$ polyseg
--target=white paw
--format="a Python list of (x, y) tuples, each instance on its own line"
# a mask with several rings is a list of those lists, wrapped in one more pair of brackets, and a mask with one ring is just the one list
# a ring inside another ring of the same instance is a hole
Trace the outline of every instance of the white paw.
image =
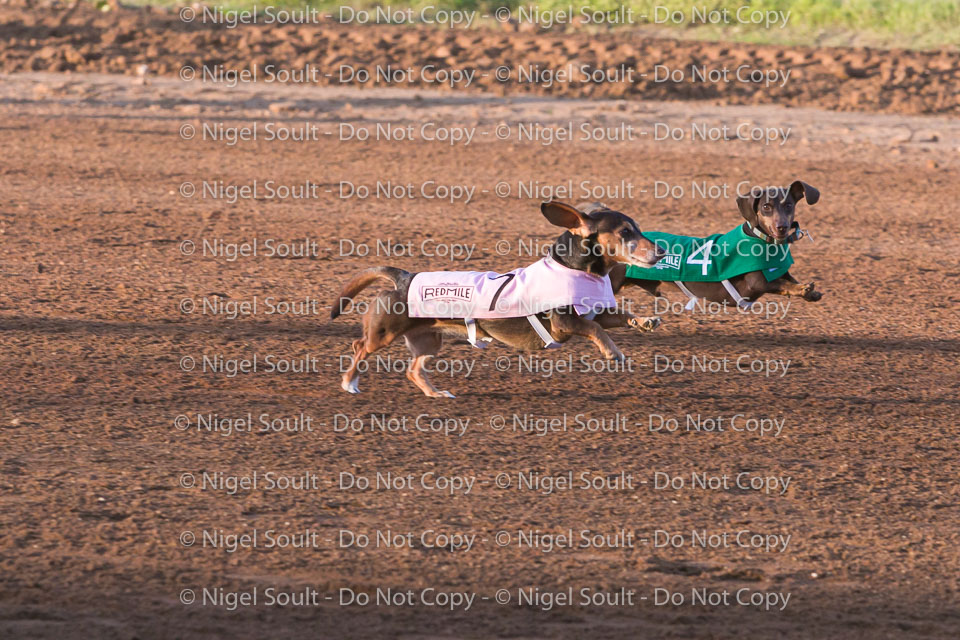
[(441, 390), (436, 392), (432, 397), (444, 398), (455, 398), (456, 396), (450, 392), (445, 390)]
[(661, 326), (662, 322), (661, 318), (657, 316), (652, 317), (636, 318), (631, 321), (633, 327), (643, 332), (647, 332), (652, 331)]
[(343, 381), (340, 386), (346, 391), (352, 394), (356, 394), (360, 393), (357, 378), (349, 381)]

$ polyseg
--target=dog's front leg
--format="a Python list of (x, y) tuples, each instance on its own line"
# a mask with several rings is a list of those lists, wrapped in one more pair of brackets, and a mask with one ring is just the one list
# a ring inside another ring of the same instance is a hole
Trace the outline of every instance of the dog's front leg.
[(578, 315), (573, 310), (567, 309), (550, 312), (551, 332), (556, 340), (568, 335), (576, 335), (586, 337), (594, 343), (606, 359), (617, 360), (622, 360), (626, 357), (618, 348), (601, 325), (597, 322)]
[(767, 284), (767, 292), (769, 293), (793, 297), (801, 297), (805, 300), (813, 302), (819, 301), (822, 297), (822, 293), (815, 290), (815, 283), (801, 284), (788, 273), (783, 276)]
[(631, 327), (643, 332), (647, 332), (652, 331), (661, 325), (661, 320), (658, 316), (644, 317), (639, 317), (629, 312), (617, 310), (618, 311), (604, 311), (597, 314), (593, 319), (603, 328)]

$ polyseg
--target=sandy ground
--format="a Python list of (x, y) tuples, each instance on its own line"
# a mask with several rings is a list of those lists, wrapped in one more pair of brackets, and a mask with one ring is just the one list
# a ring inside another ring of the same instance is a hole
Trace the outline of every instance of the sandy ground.
[[(960, 627), (956, 434), (960, 225), (956, 215), (959, 124), (954, 120), (701, 103), (624, 102), (306, 87), (209, 87), (167, 79), (69, 74), (13, 74), (0, 78), (1, 274), (0, 635), (12, 638), (628, 637), (953, 638)], [(433, 401), (419, 394), (402, 374), (406, 350), (393, 346), (353, 397), (339, 390), (339, 360), (360, 330), (355, 316), (326, 321), (327, 306), (347, 276), (368, 265), (391, 264), (408, 269), (510, 269), (532, 260), (518, 248), (522, 239), (549, 243), (557, 233), (538, 213), (536, 197), (517, 197), (518, 183), (636, 185), (605, 199), (647, 228), (699, 235), (728, 230), (740, 222), (732, 197), (691, 197), (692, 184), (785, 183), (798, 177), (821, 189), (822, 202), (798, 215), (815, 240), (796, 245), (794, 274), (826, 292), (823, 301), (772, 308), (772, 317), (673, 313), (635, 292), (625, 295), (644, 313), (662, 312), (665, 325), (653, 335), (613, 330), (630, 370), (544, 371), (599, 356), (584, 340), (527, 360), (540, 371), (521, 371), (517, 354), (500, 344), (480, 353), (464, 343), (446, 345), (434, 379), (459, 398)], [(652, 130), (658, 123), (792, 127), (787, 143), (631, 140), (543, 145), (495, 135), (531, 119)], [(435, 121), (485, 130), (468, 145), (427, 141), (337, 140), (340, 126)], [(187, 198), (178, 192), (183, 182), (244, 185), (268, 180), (319, 185), (310, 200)], [(219, 373), (181, 370), (181, 358), (248, 358), (315, 363), (308, 372)], [(316, 480), (298, 489), (182, 487), (181, 474), (272, 474)], [(241, 416), (281, 418), (284, 431), (219, 433), (197, 429), (197, 415)], [(602, 534), (607, 547), (548, 549), (519, 544), (520, 532)], [(518, 490), (520, 474), (566, 475), (602, 482), (601, 490)], [(341, 198), (341, 181), (372, 186), (377, 180), (416, 185), (415, 198)], [(374, 479), (377, 472), (414, 477), (413, 488), (359, 490), (340, 486), (343, 473)], [(203, 124), (260, 125), (261, 138), (236, 143), (202, 139)], [(411, 592), (415, 605), (339, 605), (343, 588), (362, 594)], [(343, 539), (377, 532), (412, 533), (413, 544), (386, 548), (347, 546)], [(469, 202), (424, 198), (418, 189), (429, 181), (477, 187)], [(267, 127), (317, 126), (317, 140), (284, 143), (262, 139)], [(428, 531), (477, 536), (471, 549), (434, 549), (419, 537)], [(433, 590), (477, 594), (469, 610), (425, 606)], [(277, 607), (265, 603), (269, 590), (319, 594), (316, 605)], [(206, 242), (243, 243), (257, 240), (258, 256), (204, 255)], [(249, 302), (260, 301), (256, 315), (202, 313), (203, 301)], [(256, 549), (212, 547), (204, 535), (253, 533), (260, 541)], [(515, 418), (568, 419), (568, 430), (538, 434), (517, 429)], [(450, 494), (418, 484), (426, 472), (475, 482)], [(200, 603), (205, 594), (254, 592), (257, 606)], [(741, 530), (789, 543), (779, 549), (740, 547), (734, 539)], [(316, 541), (308, 548), (266, 548), (269, 530)], [(385, 238), (412, 248), (406, 255), (356, 255)], [(687, 416), (722, 419), (723, 432), (687, 431)], [(469, 261), (428, 254), (456, 242), (474, 247)], [(735, 431), (749, 418), (780, 421), (779, 432)], [(449, 435), (414, 429), (420, 415), (460, 429)], [(685, 198), (656, 198), (657, 180), (687, 187)], [(301, 303), (298, 314), (268, 314), (267, 300)], [(606, 606), (579, 606), (581, 589), (611, 598)], [(738, 370), (737, 362), (781, 366), (771, 374)], [(266, 240), (287, 245), (294, 257), (268, 256)], [(726, 372), (693, 371), (695, 358), (728, 367)], [(769, 491), (738, 487), (736, 477), (762, 479)], [(678, 419), (677, 431), (654, 430), (658, 417)], [(680, 488), (656, 486), (663, 473), (685, 481)], [(576, 431), (577, 420), (594, 419), (603, 431)], [(374, 431), (387, 418), (408, 429)], [(664, 593), (680, 594), (684, 604), (663, 604)], [(576, 602), (546, 605), (569, 590)], [(184, 589), (194, 590), (198, 602), (181, 604)], [(502, 472), (513, 479), (510, 489), (495, 486)], [(666, 357), (683, 370), (657, 371)], [(705, 478), (717, 488), (696, 488), (694, 478)], [(717, 543), (697, 546), (694, 531)], [(339, 430), (348, 417), (360, 432)], [(496, 196), (503, 180), (513, 194)], [(199, 133), (185, 141), (183, 124)]]
[[(0, 7), (0, 71), (96, 72), (135, 75), (144, 67), (154, 74), (177, 76), (185, 66), (202, 73), (256, 73), (262, 78), (275, 73), (279, 81), (306, 84), (392, 88), (427, 88), (450, 92), (479, 92), (572, 97), (694, 101), (728, 104), (768, 104), (850, 111), (957, 115), (960, 111), (960, 52), (956, 48), (930, 51), (888, 50), (865, 47), (792, 47), (720, 42), (681, 41), (656, 36), (642, 28), (580, 28), (571, 24), (548, 25), (547, 16), (501, 23), (491, 18), (480, 28), (454, 28), (416, 24), (384, 24), (388, 14), (371, 11), (367, 23), (338, 22), (337, 13), (279, 12), (235, 25), (226, 14), (191, 7), (99, 12), (87, 3), (64, 5), (44, 0), (9, 0)], [(770, 27), (773, 35), (790, 31), (790, 23)]]

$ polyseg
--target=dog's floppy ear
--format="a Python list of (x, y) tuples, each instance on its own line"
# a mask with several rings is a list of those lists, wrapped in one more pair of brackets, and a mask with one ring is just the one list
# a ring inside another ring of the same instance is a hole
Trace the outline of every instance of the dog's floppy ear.
[(819, 191), (815, 188), (806, 183), (796, 179), (790, 186), (788, 190), (794, 202), (799, 202), (802, 195), (808, 205), (812, 205), (819, 201), (820, 195)]
[(541, 211), (544, 216), (553, 225), (565, 228), (574, 233), (583, 232), (588, 232), (587, 215), (570, 205), (557, 201), (541, 202)]
[(600, 211), (609, 210), (609, 207), (600, 202), (594, 201), (592, 202), (581, 202), (576, 205), (576, 208), (589, 216)]
[(743, 218), (754, 227), (758, 227), (757, 207), (759, 188), (753, 187), (748, 195), (742, 195), (737, 197), (737, 201), (738, 207)]

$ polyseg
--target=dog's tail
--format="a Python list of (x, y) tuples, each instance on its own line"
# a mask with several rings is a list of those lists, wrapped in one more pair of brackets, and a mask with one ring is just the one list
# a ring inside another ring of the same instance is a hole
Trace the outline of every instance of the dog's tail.
[(406, 270), (392, 267), (372, 267), (358, 273), (345, 284), (340, 293), (336, 305), (331, 309), (330, 318), (335, 319), (341, 315), (351, 304), (352, 298), (362, 290), (377, 280), (386, 280), (393, 284), (394, 288), (398, 286), (400, 279), (409, 274)]

